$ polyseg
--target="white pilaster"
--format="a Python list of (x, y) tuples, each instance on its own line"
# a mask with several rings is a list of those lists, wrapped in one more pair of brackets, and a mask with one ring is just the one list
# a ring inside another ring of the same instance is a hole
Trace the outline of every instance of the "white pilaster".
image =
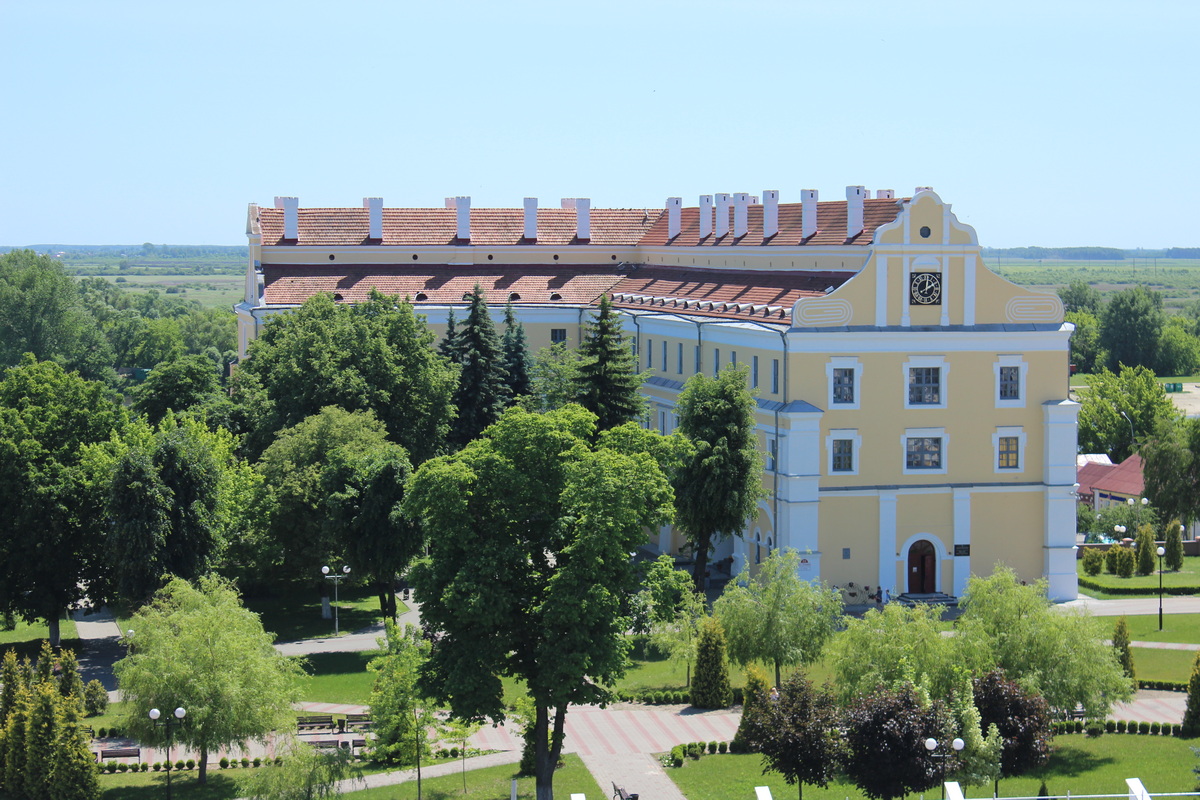
[(911, 257), (907, 255), (903, 257), (903, 267), (901, 291), (901, 308), (902, 310), (900, 323), (902, 327), (909, 327), (911, 323), (909, 295), (908, 297), (911, 275)]
[(1072, 492), (1076, 471), (1075, 460), (1079, 404), (1065, 400), (1043, 404), (1045, 431), (1044, 478), (1045, 492), (1044, 511), (1044, 572), (1049, 582), (1049, 597), (1056, 601), (1075, 599), (1078, 595), (1077, 573), (1075, 560), (1076, 530), (1075, 501)]
[(962, 316), (964, 325), (971, 326), (975, 324), (976, 293), (976, 274), (977, 266), (975, 254), (966, 254), (964, 258), (964, 264), (963, 311)]
[(893, 597), (906, 591), (908, 587), (896, 585), (896, 558), (897, 491), (881, 491), (878, 498), (879, 508), (878, 552), (879, 562), (878, 585), (890, 590)]
[(949, 258), (943, 255), (939, 260), (942, 285), (942, 296), (940, 324), (944, 327), (948, 326), (950, 322), (949, 312), (950, 308), (949, 297), (950, 281)]
[(887, 325), (888, 277), (888, 258), (883, 255), (876, 255), (875, 325), (882, 327)]
[(953, 546), (951, 552), (954, 568), (953, 595), (960, 598), (964, 593), (970, 573), (970, 557), (954, 555), (954, 550), (960, 545), (971, 546), (971, 494), (969, 489), (955, 488), (953, 492)]

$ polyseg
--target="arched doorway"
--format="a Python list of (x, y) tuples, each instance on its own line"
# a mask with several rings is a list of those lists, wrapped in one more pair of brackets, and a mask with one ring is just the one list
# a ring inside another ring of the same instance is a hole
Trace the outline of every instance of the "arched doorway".
[(930, 594), (936, 592), (936, 571), (935, 550), (933, 544), (927, 540), (919, 540), (911, 545), (908, 556), (908, 592), (914, 594)]

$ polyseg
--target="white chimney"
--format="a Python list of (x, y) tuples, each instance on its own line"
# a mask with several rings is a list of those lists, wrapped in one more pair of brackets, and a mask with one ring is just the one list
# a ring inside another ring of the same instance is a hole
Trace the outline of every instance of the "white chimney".
[(876, 190), (876, 199), (894, 199), (895, 195), (894, 190), (881, 190)]
[(699, 238), (703, 239), (711, 235), (713, 228), (713, 197), (710, 195), (701, 195), (699, 199)]
[(535, 197), (526, 197), (524, 200), (524, 239), (537, 241), (537, 219), (538, 199)]
[(863, 186), (846, 186), (847, 208), (847, 223), (846, 238), (850, 239), (862, 233), (864, 228), (863, 214), (866, 191)]
[(746, 193), (736, 193), (734, 196), (734, 234), (735, 238), (740, 238), (746, 235), (748, 228), (748, 208), (750, 201), (750, 196)]
[(470, 241), (471, 237), (470, 228), (470, 196), (456, 196), (454, 200), (456, 211), (456, 238), (462, 240)]
[(290, 240), (298, 240), (298, 197), (275, 197), (275, 208), (284, 210), (284, 229), (283, 238)]
[(574, 209), (576, 206), (576, 198), (561, 198), (561, 209)]
[(778, 190), (764, 190), (763, 195), (763, 233), (764, 239), (772, 237), (778, 233), (778, 208), (779, 194)]
[(716, 208), (716, 220), (715, 233), (718, 238), (722, 237), (728, 234), (730, 225), (729, 214), (731, 203), (731, 199), (729, 193), (717, 193), (715, 196)]
[(577, 237), (581, 240), (590, 240), (590, 198), (576, 198), (575, 204), (577, 223)]
[(379, 197), (365, 197), (363, 200), (363, 207), (368, 209), (369, 227), (369, 239), (380, 240), (383, 238), (383, 199)]
[(673, 239), (679, 235), (681, 228), (681, 197), (672, 197), (666, 199), (666, 207), (668, 214), (668, 240)]
[(802, 240), (808, 239), (818, 231), (818, 206), (819, 194), (817, 189), (806, 189), (801, 191), (802, 203)]

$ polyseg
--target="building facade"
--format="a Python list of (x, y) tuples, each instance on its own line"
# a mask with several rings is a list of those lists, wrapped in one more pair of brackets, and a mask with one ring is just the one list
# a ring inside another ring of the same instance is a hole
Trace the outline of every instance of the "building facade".
[[(688, 376), (745, 364), (756, 400), (767, 496), (741, 538), (723, 541), (712, 557), (737, 572), (781, 546), (799, 550), (803, 575), (837, 584), (872, 584), (898, 593), (962, 593), (970, 573), (989, 574), (997, 562), (1007, 563), (1026, 581), (1047, 577), (1053, 599), (1076, 597), (1074, 496), (1077, 405), (1067, 398), (1069, 334), (1058, 296), (1026, 290), (1001, 278), (984, 266), (976, 236), (930, 188), (918, 188), (910, 199), (850, 186), (843, 201), (821, 202), (815, 190), (804, 190), (801, 203), (779, 203), (779, 193), (704, 195), (693, 208), (672, 197), (662, 209), (593, 209), (585, 198), (563, 200), (560, 208), (540, 208), (533, 197), (514, 209), (471, 209), (469, 197), (448, 198), (443, 209), (384, 208), (380, 198), (365, 198), (362, 208), (300, 208), (296, 198), (277, 198), (273, 209), (250, 205), (247, 224), (250, 252), (244, 301), (237, 306), (241, 353), (271, 316), (323, 291), (348, 304), (364, 299), (371, 288), (409, 298), (437, 332), (477, 283), (496, 310), (511, 301), (535, 350), (561, 340), (576, 346), (600, 297), (607, 294), (620, 312), (647, 379), (648, 425), (668, 434), (676, 426), (675, 401)], [(678, 552), (682, 538), (664, 528), (647, 545), (658, 552)]]

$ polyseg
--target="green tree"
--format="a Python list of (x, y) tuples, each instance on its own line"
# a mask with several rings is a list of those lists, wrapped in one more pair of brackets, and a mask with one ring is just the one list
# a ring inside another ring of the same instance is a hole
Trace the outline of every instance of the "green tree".
[(1136, 556), (1136, 572), (1140, 575), (1149, 575), (1154, 572), (1156, 564), (1156, 555), (1157, 545), (1155, 540), (1153, 526), (1144, 523), (1137, 531), (1135, 548)]
[(458, 385), (452, 398), (458, 414), (451, 426), (451, 440), (458, 448), (464, 446), (497, 420), (508, 404), (511, 396), (508, 383), (509, 377), (505, 369), (505, 353), (490, 317), (482, 290), (477, 283), (470, 296), (468, 316), (463, 326), (456, 334), (455, 342), (460, 370)]
[(1132, 577), (1136, 566), (1136, 558), (1132, 549), (1121, 545), (1113, 545), (1110, 550), (1112, 560), (1110, 571), (1119, 577), (1124, 578)]
[(1112, 645), (1119, 663), (1125, 675), (1131, 680), (1136, 681), (1136, 673), (1131, 649), (1129, 632), (1126, 617), (1123, 615), (1116, 620), (1112, 637)]
[(442, 450), (452, 414), (451, 396), (458, 378), (453, 367), (433, 350), (433, 334), (408, 303), (372, 290), (366, 302), (338, 305), (327, 293), (314, 296), (298, 309), (273, 317), (250, 347), (248, 359), (239, 366), (261, 386), (264, 402), (256, 414), (259, 424), (250, 447), (256, 456), (270, 444), (276, 431), (294, 425), (332, 404), (350, 411), (373, 410), (393, 440), (402, 446), (416, 464)]
[[(1008, 677), (1042, 694), (1051, 708), (1063, 715), (1081, 705), (1090, 719), (1106, 718), (1112, 703), (1132, 697), (1133, 686), (1122, 670), (1111, 647), (1105, 644), (1096, 619), (1081, 613), (1062, 613), (1047, 599), (1045, 579), (1023, 586), (1011, 569), (998, 564), (989, 578), (971, 576), (962, 600), (956, 640), (977, 664), (1003, 668)], [(981, 706), (985, 722), (990, 718)]]
[(1177, 517), (1170, 520), (1164, 527), (1163, 533), (1165, 554), (1165, 566), (1167, 570), (1179, 572), (1183, 566), (1184, 552), (1182, 536), (1182, 525)]
[(1155, 370), (1161, 376), (1186, 376), (1194, 374), (1200, 364), (1200, 340), (1190, 330), (1190, 322), (1180, 317), (1170, 317), (1166, 321), (1161, 333)]
[(996, 725), (1003, 741), (1001, 756), (1001, 776), (1009, 777), (1025, 774), (1046, 764), (1050, 754), (1051, 718), (1046, 700), (1040, 695), (1024, 688), (1017, 682), (1008, 678), (1003, 670), (992, 670), (973, 681), (973, 698), (984, 726)]
[(297, 683), (304, 673), (297, 662), (279, 654), (273, 646), (273, 636), (264, 631), (258, 616), (244, 608), (233, 586), (217, 577), (202, 577), (195, 586), (181, 579), (173, 579), (128, 622), (134, 633), (128, 654), (113, 666), (127, 709), (129, 734), (149, 745), (165, 743), (164, 729), (148, 718), (150, 709), (185, 708), (187, 717), (174, 733), (174, 739), (198, 751), (199, 783), (206, 784), (208, 755), (214, 748), (265, 739), (272, 731), (285, 731), (295, 725), (291, 704), (298, 698)]
[(741, 536), (747, 524), (757, 513), (757, 503), (764, 495), (762, 487), (762, 462), (757, 443), (754, 399), (747, 387), (747, 367), (724, 369), (716, 379), (699, 373), (688, 380), (678, 399), (679, 429), (696, 449), (674, 480), (678, 526), (692, 544), (695, 555), (694, 581), (698, 590), (703, 590), (709, 554), (719, 539), (728, 536)]
[(732, 703), (732, 689), (730, 684), (724, 632), (719, 620), (714, 617), (707, 617), (701, 622), (696, 644), (696, 674), (691, 690), (691, 705), (700, 708), (726, 708)]
[(1184, 715), (1182, 722), (1182, 732), (1184, 736), (1192, 737), (1200, 735), (1200, 653), (1197, 653), (1193, 663), (1187, 689), (1187, 698)]
[(505, 308), (505, 329), (502, 340), (502, 347), (504, 358), (504, 369), (507, 375), (510, 397), (517, 398), (529, 395), (532, 390), (528, 348), (524, 327), (516, 318), (511, 302), (507, 302)]
[(840, 763), (843, 751), (838, 710), (832, 692), (815, 688), (802, 672), (795, 672), (781, 688), (778, 698), (767, 701), (751, 720), (747, 733), (747, 738), (753, 750), (762, 754), (764, 775), (768, 770), (779, 772), (788, 784), (798, 786), (798, 799), (803, 799), (803, 786), (807, 783), (826, 788), (835, 775)]
[(1200, 516), (1200, 420), (1170, 417), (1158, 420), (1150, 436), (1138, 452), (1143, 461), (1143, 475), (1145, 483), (1145, 494), (1156, 508), (1160, 509), (1164, 518), (1191, 521)]
[(759, 720), (766, 712), (772, 693), (766, 672), (756, 664), (746, 666), (745, 673), (746, 680), (743, 692), (742, 712), (737, 730), (728, 748), (734, 753), (752, 752), (757, 746), (751, 742), (751, 730), (757, 736)]
[(1078, 446), (1082, 453), (1106, 453), (1116, 462), (1122, 462), (1137, 449), (1138, 442), (1150, 436), (1160, 421), (1176, 418), (1178, 414), (1163, 388), (1149, 369), (1141, 366), (1130, 366), (1115, 374), (1106, 369), (1094, 376), (1087, 392), (1082, 399), (1079, 415)]
[(738, 580), (729, 582), (714, 605), (713, 612), (726, 632), (729, 658), (734, 664), (744, 665), (757, 661), (774, 665), (775, 686), (782, 686), (782, 667), (811, 664), (819, 658), (825, 645), (842, 623), (842, 602), (839, 594), (822, 582), (805, 581), (799, 577), (800, 555), (794, 549), (774, 550), (753, 577), (747, 568)]
[(971, 654), (961, 654), (957, 639), (941, 636), (940, 609), (925, 605), (906, 607), (898, 603), (890, 603), (881, 610), (871, 609), (860, 619), (846, 617), (846, 630), (831, 642), (828, 655), (840, 699), (844, 704), (869, 693), (878, 686), (896, 688), (913, 682), (935, 697), (947, 697), (955, 686), (960, 669), (971, 666), (962, 662)]
[(655, 608), (651, 614), (650, 646), (664, 655), (672, 662), (685, 664), (685, 686), (691, 686), (692, 662), (696, 655), (697, 643), (701, 625), (706, 616), (705, 602), (703, 596), (693, 590), (691, 580), (688, 579), (687, 591), (679, 595), (674, 614), (666, 618), (656, 617)]
[(89, 507), (81, 502), (85, 483), (79, 460), (86, 444), (106, 441), (124, 425), (125, 416), (102, 384), (86, 380), (52, 362), (37, 362), (28, 354), (19, 366), (8, 369), (0, 382), (0, 508), (5, 509), (5, 524), (0, 530), (0, 610), (16, 612), (29, 620), (46, 619), (52, 645), (60, 643), (60, 621), (67, 608), (82, 598), (87, 582), (102, 579), (104, 549), (96, 546), (96, 534), (103, 522), (84, 513)]
[(423, 524), (430, 542), (430, 557), (411, 569), (424, 620), (438, 641), (422, 673), (422, 686), (437, 702), (448, 702), (456, 719), (504, 718), (502, 677), (523, 678), (535, 705), (534, 731), (538, 800), (551, 800), (553, 771), (561, 750), (568, 704), (603, 702), (627, 666), (627, 620), (619, 611), (637, 586), (628, 554), (645, 541), (645, 529), (671, 519), (671, 489), (654, 458), (646, 453), (627, 454), (589, 444), (595, 436), (596, 417), (576, 405), (541, 415), (510, 408), (484, 435), (453, 456), (436, 458), (422, 465), (408, 485), (405, 512)]
[(100, 796), (100, 787), (93, 753), (90, 749), (91, 737), (82, 723), (81, 700), (73, 695), (61, 699), (57, 735), (50, 757), (49, 789), (48, 797), (54, 800), (94, 800)]
[(539, 350), (535, 356), (531, 372), (531, 395), (523, 401), (530, 406), (530, 410), (547, 411), (560, 408), (575, 400), (579, 365), (579, 356), (577, 352), (569, 348), (564, 341)]
[(1075, 326), (1075, 331), (1071, 334), (1069, 355), (1070, 361), (1079, 373), (1090, 374), (1097, 372), (1106, 362), (1107, 357), (1100, 345), (1100, 323), (1094, 314), (1084, 311), (1066, 312), (1064, 319)]
[(403, 631), (389, 618), (385, 623), (385, 637), (379, 640), (381, 653), (370, 661), (367, 668), (375, 674), (371, 697), (371, 714), (373, 723), (372, 758), (390, 765), (405, 766), (418, 763), (418, 754), (424, 758), (429, 752), (428, 728), (436, 721), (417, 689), (418, 671), (428, 658), (429, 647), (414, 626), (406, 625)]
[[(944, 742), (949, 726), (949, 717), (940, 703), (929, 704), (910, 685), (892, 689), (881, 687), (869, 694), (860, 696), (849, 706), (844, 719), (847, 754), (844, 763), (845, 773), (866, 796), (875, 800), (888, 800), (938, 786), (944, 765), (925, 748), (925, 740), (932, 737)], [(947, 772), (951, 772), (956, 765), (952, 756)]]
[(134, 392), (134, 408), (147, 417), (151, 423), (156, 424), (171, 410), (182, 412), (210, 401), (215, 398), (220, 389), (219, 376), (211, 361), (199, 355), (183, 356), (175, 361), (158, 364), (143, 383)]
[(50, 778), (51, 762), (58, 734), (58, 692), (51, 681), (41, 681), (31, 687), (31, 702), (24, 745), (25, 749), (23, 791), (20, 795), (31, 800), (54, 800)]
[(1067, 313), (1084, 312), (1094, 315), (1101, 313), (1103, 303), (1103, 299), (1099, 291), (1084, 281), (1078, 280), (1071, 282), (1068, 286), (1060, 287), (1057, 291)]
[(352, 755), (348, 749), (339, 748), (331, 752), (318, 750), (294, 737), (278, 750), (283, 753), (281, 764), (248, 771), (240, 771), (237, 782), (240, 795), (248, 800), (318, 800), (341, 796), (340, 782), (350, 780), (362, 781), (362, 771), (354, 765)]
[(609, 297), (606, 293), (601, 297), (596, 317), (589, 322), (578, 349), (579, 361), (575, 368), (575, 385), (574, 400), (597, 415), (599, 430), (606, 430), (636, 419), (642, 411), (644, 404), (638, 393), (643, 378), (638, 376), (636, 359), (624, 339), (621, 318), (613, 312)]
[(1163, 324), (1162, 295), (1140, 285), (1112, 295), (1101, 313), (1100, 343), (1108, 355), (1110, 369), (1116, 372), (1133, 367), (1151, 368), (1156, 364), (1159, 341)]
[(1003, 739), (996, 724), (991, 722), (984, 736), (982, 716), (975, 705), (971, 683), (964, 679), (963, 684), (952, 693), (950, 708), (965, 745), (957, 757), (958, 767), (951, 776), (963, 785), (972, 786), (995, 784), (1000, 778), (1003, 747)]
[(458, 345), (457, 322), (454, 309), (452, 306), (448, 312), (446, 333), (437, 346), (438, 353), (449, 361), (456, 363), (458, 362)]

